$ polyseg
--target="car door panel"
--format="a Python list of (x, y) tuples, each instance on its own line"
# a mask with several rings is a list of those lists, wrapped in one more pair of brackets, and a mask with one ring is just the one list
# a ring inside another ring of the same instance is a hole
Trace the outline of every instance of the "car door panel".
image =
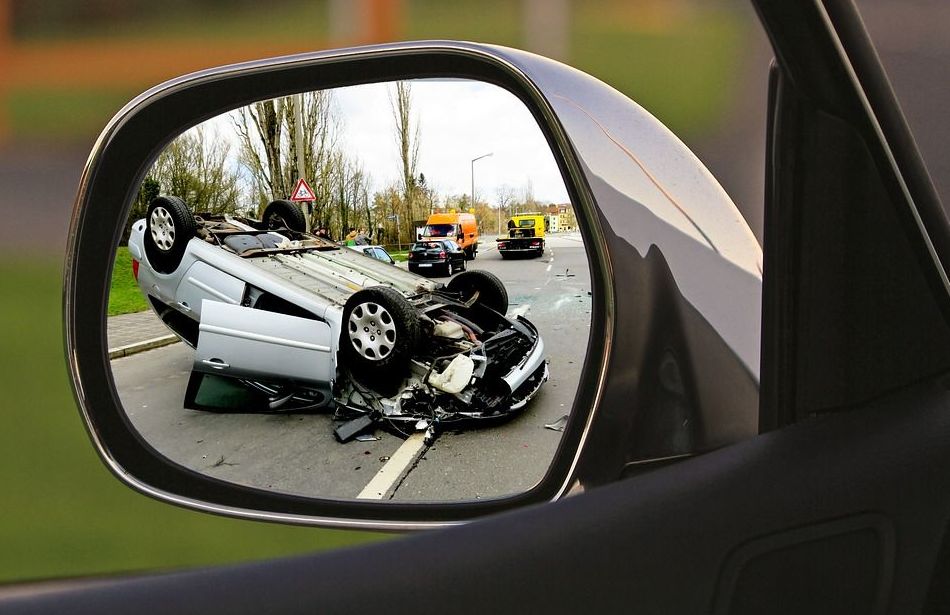
[(182, 277), (175, 294), (176, 305), (180, 309), (187, 312), (195, 312), (194, 316), (199, 317), (203, 299), (214, 302), (223, 302), (234, 305), (239, 305), (244, 295), (246, 284), (239, 279), (224, 272), (219, 269), (201, 261), (195, 261)]
[(331, 329), (326, 322), (213, 301), (204, 300), (193, 369), (198, 372), (254, 379), (271, 380), (278, 372), (285, 380), (302, 383), (324, 385), (334, 380), (335, 367)]

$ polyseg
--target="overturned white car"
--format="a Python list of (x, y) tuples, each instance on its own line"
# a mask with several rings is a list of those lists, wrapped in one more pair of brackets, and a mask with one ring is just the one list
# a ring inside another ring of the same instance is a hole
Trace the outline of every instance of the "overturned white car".
[(144, 219), (134, 222), (129, 242), (138, 284), (161, 320), (196, 352), (184, 403), (187, 408), (224, 411), (281, 412), (326, 409), (344, 421), (335, 431), (342, 442), (375, 424), (391, 425), (400, 431), (425, 430), (431, 440), (445, 424), (507, 419), (522, 409), (549, 377), (543, 343), (535, 327), (525, 317), (507, 318), (508, 297), (503, 283), (490, 273), (473, 270), (456, 275), (446, 286), (303, 232), (303, 215), (294, 203), (274, 200), (265, 210), (261, 221), (238, 217), (193, 214), (179, 197), (161, 196), (153, 200)]

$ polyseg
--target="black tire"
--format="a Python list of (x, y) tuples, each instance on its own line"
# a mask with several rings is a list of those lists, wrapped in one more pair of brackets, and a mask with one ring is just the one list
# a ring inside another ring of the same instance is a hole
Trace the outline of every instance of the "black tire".
[(457, 275), (448, 283), (447, 288), (450, 292), (459, 292), (463, 301), (468, 301), (477, 291), (479, 296), (477, 302), (502, 314), (507, 313), (509, 301), (507, 291), (502, 281), (495, 275), (483, 270), (464, 271)]
[(454, 269), (451, 259), (449, 259), (446, 264), (446, 276), (452, 276)]
[(180, 264), (188, 242), (196, 235), (197, 225), (193, 215), (182, 199), (174, 196), (159, 196), (152, 200), (146, 212), (144, 242), (145, 254), (153, 270), (166, 274), (174, 272)]
[(296, 204), (287, 200), (276, 200), (269, 203), (265, 208), (261, 219), (266, 229), (276, 230), (283, 228), (299, 232), (304, 232), (306, 228), (306, 221), (305, 216), (301, 208)]
[[(393, 381), (408, 373), (410, 362), (418, 345), (420, 330), (418, 314), (415, 309), (403, 295), (390, 287), (376, 286), (357, 291), (346, 302), (344, 306), (340, 345), (341, 359), (355, 377), (366, 383), (378, 383), (385, 387), (393, 386)], [(375, 333), (369, 327), (376, 327)]]
[(465, 260), (463, 259), (461, 262), (461, 266), (460, 271), (464, 272), (465, 271), (467, 270), (467, 265)]
[(473, 247), (470, 247), (463, 249), (464, 259), (467, 260), (473, 260), (475, 257), (475, 252)]

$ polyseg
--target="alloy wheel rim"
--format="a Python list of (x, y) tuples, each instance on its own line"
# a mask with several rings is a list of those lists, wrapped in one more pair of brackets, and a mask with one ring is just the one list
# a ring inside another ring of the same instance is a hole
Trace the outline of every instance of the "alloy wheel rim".
[(371, 361), (380, 361), (391, 354), (397, 337), (395, 323), (392, 316), (387, 309), (375, 302), (365, 302), (356, 306), (350, 314), (348, 323), (349, 337), (353, 346), (362, 357)]
[(161, 251), (166, 252), (172, 248), (175, 238), (175, 226), (174, 221), (167, 209), (163, 207), (156, 207), (151, 214), (149, 226), (151, 235), (155, 244)]

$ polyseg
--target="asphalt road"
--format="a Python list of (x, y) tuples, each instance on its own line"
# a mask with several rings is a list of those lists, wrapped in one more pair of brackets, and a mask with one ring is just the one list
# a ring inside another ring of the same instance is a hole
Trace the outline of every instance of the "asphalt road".
[(524, 412), (506, 424), (443, 434), (426, 450), (419, 435), (404, 439), (378, 428), (374, 434), (379, 440), (338, 443), (332, 433), (335, 425), (327, 414), (292, 415), (211, 413), (183, 409), (182, 402), (194, 351), (181, 343), (112, 361), (119, 394), (134, 426), (159, 452), (183, 466), (228, 481), (290, 493), (326, 497), (440, 501), (485, 498), (521, 492), (538, 483), (549, 465), (562, 433), (544, 427), (569, 414), (585, 356), (590, 327), (591, 296), (587, 260), (579, 234), (550, 236), (546, 253), (541, 259), (504, 260), (489, 246), (468, 266), (493, 272), (505, 281), (510, 301), (509, 314), (523, 314), (537, 326), (545, 343), (551, 377)]

